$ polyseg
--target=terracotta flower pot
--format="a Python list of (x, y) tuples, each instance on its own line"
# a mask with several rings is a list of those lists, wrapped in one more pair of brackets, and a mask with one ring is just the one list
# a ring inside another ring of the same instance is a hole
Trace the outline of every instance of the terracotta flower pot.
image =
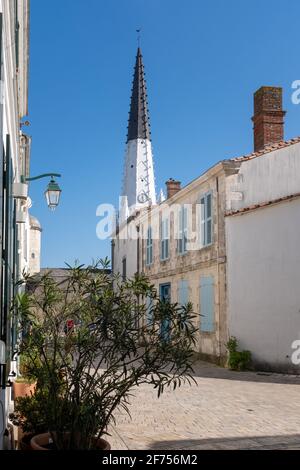
[[(48, 444), (52, 442), (50, 433), (42, 433), (44, 434), (39, 434), (34, 436), (31, 440), (30, 443), (32, 450), (52, 450), (51, 448), (51, 444)], [(99, 450), (110, 450), (111, 448), (110, 444), (105, 440), (101, 438), (100, 437), (97, 441), (96, 448)]]
[(36, 384), (34, 382), (33, 384), (26, 382), (19, 382), (17, 381), (13, 383), (13, 391), (14, 399), (16, 399), (18, 397), (23, 397), (34, 393), (35, 391)]
[(22, 435), (23, 436), (19, 439), (18, 446), (19, 450), (26, 451), (32, 451), (31, 444), (31, 440), (34, 436), (34, 434), (32, 433), (26, 433)]

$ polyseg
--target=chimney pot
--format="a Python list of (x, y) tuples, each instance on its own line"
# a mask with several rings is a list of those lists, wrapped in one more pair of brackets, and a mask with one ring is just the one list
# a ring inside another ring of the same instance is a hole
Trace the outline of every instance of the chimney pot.
[(169, 179), (170, 180), (166, 181), (167, 193), (167, 198), (169, 198), (171, 197), (179, 191), (180, 191), (181, 187), (181, 182), (179, 181), (174, 180), (173, 178), (169, 178)]

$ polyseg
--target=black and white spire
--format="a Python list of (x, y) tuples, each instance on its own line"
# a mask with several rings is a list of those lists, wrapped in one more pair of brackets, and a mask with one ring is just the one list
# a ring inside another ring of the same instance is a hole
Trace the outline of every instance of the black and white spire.
[(146, 85), (141, 50), (142, 49), (138, 48), (135, 67), (131, 99), (128, 127), (127, 141), (138, 139), (138, 138), (151, 140), (150, 131), (148, 107)]
[(123, 207), (121, 218), (124, 219), (134, 212), (137, 208), (151, 204), (156, 204), (156, 198), (152, 151), (146, 84), (142, 56), (140, 46), (137, 51), (134, 73), (131, 98), (126, 146), (125, 165), (122, 195), (124, 200), (122, 205)]

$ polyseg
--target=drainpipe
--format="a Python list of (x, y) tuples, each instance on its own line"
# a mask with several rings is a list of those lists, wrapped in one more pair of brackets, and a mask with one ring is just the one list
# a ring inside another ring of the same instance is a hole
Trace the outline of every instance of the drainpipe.
[(112, 274), (114, 274), (115, 260), (114, 258), (115, 254), (115, 240), (112, 240), (111, 243), (111, 268)]
[(136, 226), (137, 234), (137, 272), (139, 275), (140, 271), (140, 226), (138, 225)]
[(220, 276), (219, 267), (220, 263), (219, 258), (219, 245), (220, 241), (219, 232), (219, 219), (220, 221), (219, 212), (219, 199), (220, 201), (219, 192), (219, 179), (217, 175), (216, 180), (216, 184), (217, 206), (217, 273), (218, 305), (218, 322), (219, 326), (218, 331), (218, 341), (219, 357), (221, 361), (221, 312), (220, 291)]

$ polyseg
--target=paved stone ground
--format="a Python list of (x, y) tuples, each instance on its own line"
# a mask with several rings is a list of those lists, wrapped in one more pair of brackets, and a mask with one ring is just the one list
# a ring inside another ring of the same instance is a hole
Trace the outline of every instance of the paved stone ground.
[(185, 450), (216, 449), (300, 449), (300, 376), (229, 371), (200, 361), (195, 369), (196, 385), (185, 385), (174, 391), (169, 389), (158, 399), (155, 391), (146, 385), (137, 388), (131, 402), (131, 420), (122, 410), (117, 413), (117, 425), (109, 431), (113, 434), (108, 439), (114, 449), (165, 449)]

